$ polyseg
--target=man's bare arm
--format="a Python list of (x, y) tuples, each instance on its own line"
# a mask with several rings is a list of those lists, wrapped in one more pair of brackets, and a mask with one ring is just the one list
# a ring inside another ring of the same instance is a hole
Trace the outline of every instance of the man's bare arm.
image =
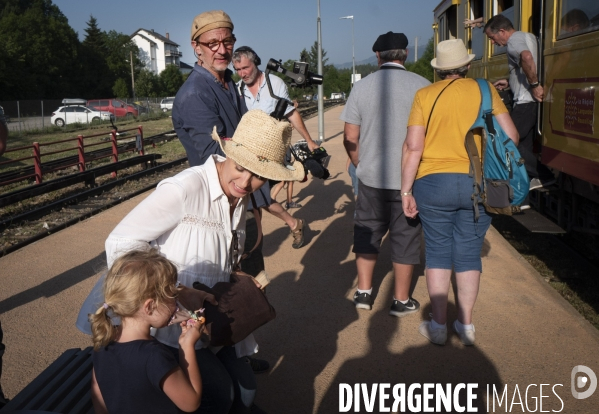
[(314, 141), (312, 139), (305, 125), (301, 116), (297, 110), (293, 110), (287, 117), (287, 118), (291, 124), (306, 141), (309, 148), (312, 152), (313, 151), (320, 146)]
[(359, 160), (359, 148), (360, 126), (355, 124), (345, 123), (344, 132), (344, 139), (343, 143), (347, 153), (353, 164), (357, 167)]
[[(529, 84), (534, 84), (539, 83), (536, 65), (532, 53), (529, 51), (523, 51), (520, 56), (521, 57), (520, 62), (522, 68), (528, 80)], [(531, 89), (531, 93), (534, 99), (540, 102), (543, 100), (544, 93), (543, 89), (541, 85)]]

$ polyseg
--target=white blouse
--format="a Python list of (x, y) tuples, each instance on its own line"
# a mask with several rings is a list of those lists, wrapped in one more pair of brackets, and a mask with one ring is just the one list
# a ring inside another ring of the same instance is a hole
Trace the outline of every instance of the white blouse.
[[(231, 244), (233, 237), (233, 230), (237, 232), (239, 243), (238, 249), (242, 252), (245, 239), (245, 214), (247, 202), (245, 198), (238, 201), (231, 219), (229, 202), (221, 187), (216, 167), (216, 162), (222, 162), (226, 159), (218, 155), (212, 155), (202, 166), (194, 167), (185, 170), (173, 177), (161, 181), (155, 191), (132, 210), (117, 226), (108, 237), (105, 244), (108, 266), (112, 266), (114, 260), (127, 251), (135, 249), (144, 249), (151, 245), (177, 266), (181, 284), (190, 287), (197, 281), (211, 287), (219, 281), (229, 282), (231, 270)], [(169, 346), (177, 348), (181, 330), (178, 324), (152, 331), (156, 339)], [(258, 350), (252, 334), (235, 346), (239, 357), (252, 354)], [(199, 341), (195, 348), (207, 346)]]

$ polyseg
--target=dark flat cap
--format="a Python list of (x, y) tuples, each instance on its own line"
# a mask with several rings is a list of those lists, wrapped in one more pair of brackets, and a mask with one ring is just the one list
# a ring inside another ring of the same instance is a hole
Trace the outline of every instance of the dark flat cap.
[(401, 49), (406, 49), (408, 45), (408, 40), (406, 36), (402, 33), (394, 33), (390, 31), (385, 34), (379, 36), (375, 42), (372, 48), (373, 52), (382, 51)]

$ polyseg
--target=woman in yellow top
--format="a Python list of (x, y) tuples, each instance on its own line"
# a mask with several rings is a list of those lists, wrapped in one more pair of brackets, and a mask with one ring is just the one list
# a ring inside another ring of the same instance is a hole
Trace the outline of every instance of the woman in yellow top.
[[(404, 213), (408, 217), (420, 216), (425, 237), (426, 267), (426, 280), (432, 307), (432, 320), (423, 322), (418, 331), (432, 342), (441, 345), (445, 344), (447, 337), (447, 300), (452, 269), (456, 272), (458, 299), (458, 319), (452, 324), (464, 345), (474, 345), (475, 331), (472, 322), (472, 310), (477, 297), (482, 266), (480, 254), (485, 235), (491, 223), (491, 218), (479, 202), (480, 219), (476, 222), (471, 197), (473, 190), (473, 178), (469, 176), (470, 163), (465, 145), (465, 136), (477, 117), (481, 102), (480, 88), (475, 80), (465, 78), (474, 55), (468, 53), (461, 39), (442, 41), (437, 48), (437, 57), (430, 62), (442, 80), (418, 91), (414, 100), (408, 124), (407, 137), (403, 146), (402, 165), (402, 196)], [(519, 137), (517, 131), (505, 107), (495, 89), (491, 87), (493, 113), (501, 126), (517, 145)]]

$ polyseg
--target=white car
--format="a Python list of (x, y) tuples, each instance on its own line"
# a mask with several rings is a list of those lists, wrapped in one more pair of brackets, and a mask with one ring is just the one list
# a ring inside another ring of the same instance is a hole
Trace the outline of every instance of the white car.
[(114, 115), (108, 112), (98, 111), (82, 105), (69, 105), (60, 107), (52, 113), (51, 119), (51, 123), (61, 127), (67, 124), (77, 123), (86, 124), (90, 124), (93, 122), (114, 120)]
[(169, 97), (161, 100), (160, 105), (160, 109), (164, 112), (168, 112), (166, 111), (172, 110), (173, 104), (175, 98), (173, 97)]

